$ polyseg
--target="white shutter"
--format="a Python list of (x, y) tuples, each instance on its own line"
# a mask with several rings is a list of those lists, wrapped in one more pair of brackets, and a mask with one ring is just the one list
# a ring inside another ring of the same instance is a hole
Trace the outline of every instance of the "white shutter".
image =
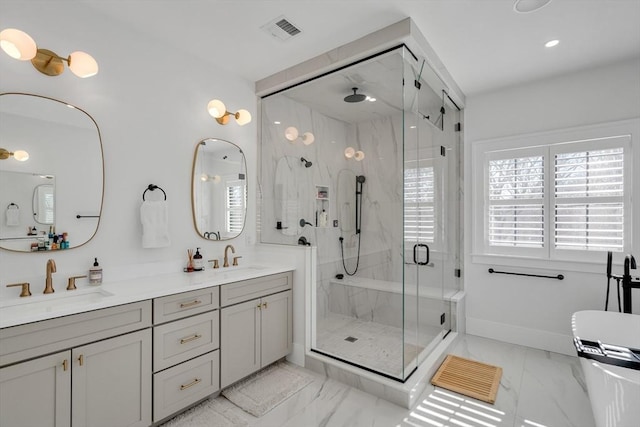
[(622, 251), (624, 247), (624, 151), (622, 147), (609, 149), (559, 153), (555, 155), (555, 204), (554, 221), (555, 249), (611, 251)]
[(246, 199), (246, 187), (243, 180), (238, 181), (231, 181), (227, 183), (226, 194), (226, 204), (225, 208), (226, 214), (226, 232), (237, 236), (242, 230), (244, 225), (244, 218)]
[(533, 248), (542, 248), (544, 244), (544, 156), (522, 157), (491, 160), (488, 163), (488, 246), (499, 246)]
[(433, 165), (428, 167), (410, 168), (405, 169), (404, 174), (404, 239), (407, 241), (417, 241), (431, 243), (435, 242), (435, 175)]

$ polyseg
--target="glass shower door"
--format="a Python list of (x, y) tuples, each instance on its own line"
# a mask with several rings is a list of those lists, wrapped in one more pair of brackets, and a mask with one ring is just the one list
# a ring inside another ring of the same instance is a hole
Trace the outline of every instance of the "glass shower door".
[(437, 76), (423, 63), (413, 63), (409, 61), (406, 66), (405, 80), (412, 83), (405, 86), (404, 205), (405, 272), (404, 276), (405, 324), (405, 378), (410, 375), (412, 367), (417, 367), (441, 340), (447, 327), (449, 315), (444, 297), (444, 274), (447, 257), (446, 236), (449, 223), (446, 216), (447, 185), (446, 146), (443, 142), (446, 109), (444, 103), (444, 94), (433, 89), (433, 83), (438, 81)]

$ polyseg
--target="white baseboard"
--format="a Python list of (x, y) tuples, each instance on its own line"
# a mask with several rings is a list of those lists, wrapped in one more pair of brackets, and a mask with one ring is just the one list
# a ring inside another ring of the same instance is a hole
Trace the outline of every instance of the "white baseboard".
[(576, 356), (576, 351), (573, 345), (573, 336), (533, 329), (480, 319), (467, 317), (466, 320), (466, 333), (470, 335), (474, 335), (514, 344), (525, 346), (572, 356)]

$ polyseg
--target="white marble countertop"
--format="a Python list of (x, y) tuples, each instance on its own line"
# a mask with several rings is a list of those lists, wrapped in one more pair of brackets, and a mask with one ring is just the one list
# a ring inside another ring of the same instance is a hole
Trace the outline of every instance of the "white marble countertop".
[(125, 304), (231, 283), (280, 273), (294, 270), (293, 265), (267, 265), (253, 264), (253, 265), (206, 270), (201, 272), (164, 274), (103, 283), (97, 286), (85, 285), (73, 291), (62, 289), (47, 295), (39, 294), (28, 297), (3, 299), (0, 303), (0, 328), (4, 328), (39, 321)]

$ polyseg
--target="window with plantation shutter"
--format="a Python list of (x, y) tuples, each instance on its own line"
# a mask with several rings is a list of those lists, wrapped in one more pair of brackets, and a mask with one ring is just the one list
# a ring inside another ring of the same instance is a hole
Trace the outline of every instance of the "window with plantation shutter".
[(544, 241), (544, 156), (529, 157), (509, 158), (490, 161), (488, 166), (489, 218), (489, 229), (488, 238), (490, 246), (523, 247), (542, 248)]
[(244, 225), (244, 217), (246, 202), (246, 186), (243, 180), (235, 180), (233, 181), (228, 181), (226, 189), (226, 203), (225, 207), (226, 219), (226, 232), (235, 235), (239, 234), (242, 230)]
[[(418, 241), (432, 244), (435, 240), (435, 174), (433, 165), (414, 168), (406, 168), (404, 172), (404, 239), (408, 241)], [(419, 163), (426, 163), (422, 161)]]
[(554, 209), (554, 243), (556, 249), (621, 252), (624, 247), (624, 207), (625, 203), (624, 174), (624, 147), (616, 147), (610, 149), (568, 152), (555, 154), (554, 177), (555, 198)]
[(574, 261), (601, 261), (604, 252), (625, 252), (631, 249), (631, 152), (633, 124), (619, 125), (602, 125), (570, 131), (525, 136), (511, 140), (503, 139), (482, 143), (481, 148), (473, 148), (473, 156), (478, 162), (474, 167), (474, 228), (474, 245), (477, 255), (493, 255)]

